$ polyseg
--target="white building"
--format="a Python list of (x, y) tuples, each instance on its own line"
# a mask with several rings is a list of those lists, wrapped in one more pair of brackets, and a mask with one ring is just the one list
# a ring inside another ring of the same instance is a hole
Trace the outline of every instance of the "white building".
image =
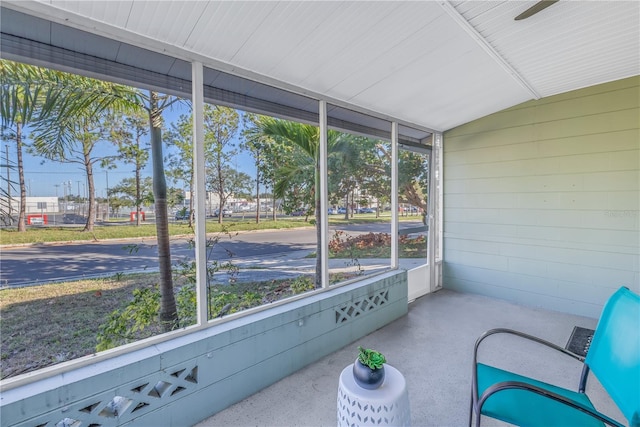
[[(27, 197), (25, 208), (27, 214), (51, 214), (60, 212), (60, 205), (57, 197), (54, 196), (50, 197)], [(17, 216), (20, 206), (20, 197), (11, 197), (9, 200), (5, 197), (0, 197), (0, 207), (3, 212)]]

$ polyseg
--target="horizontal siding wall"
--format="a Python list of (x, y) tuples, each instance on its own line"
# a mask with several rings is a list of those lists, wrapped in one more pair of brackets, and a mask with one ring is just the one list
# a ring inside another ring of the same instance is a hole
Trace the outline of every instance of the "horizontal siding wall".
[[(168, 341), (40, 381), (3, 391), (1, 396), (0, 425), (4, 427), (69, 426), (116, 426), (190, 426), (241, 400), (313, 362), (376, 330), (407, 313), (407, 274), (403, 270), (388, 273), (236, 319)], [(336, 392), (340, 370), (335, 370)], [(354, 348), (354, 360), (358, 351)]]
[(621, 284), (640, 292), (640, 77), (634, 77), (526, 103), (461, 126), (444, 134), (444, 256), (443, 287), (492, 296), (534, 306), (598, 318), (605, 299)]

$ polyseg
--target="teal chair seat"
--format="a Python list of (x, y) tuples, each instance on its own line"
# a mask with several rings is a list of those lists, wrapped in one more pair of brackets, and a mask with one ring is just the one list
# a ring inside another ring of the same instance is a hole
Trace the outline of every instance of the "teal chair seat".
[[(469, 421), (471, 427), (474, 416), (478, 427), (483, 416), (494, 418), (514, 425), (533, 427), (584, 427), (610, 425), (618, 427), (625, 427), (621, 423), (598, 411), (585, 393), (587, 380), (590, 372), (594, 374), (627, 420), (629, 427), (640, 427), (640, 296), (623, 287), (611, 296), (604, 307), (587, 354), (584, 358), (548, 341), (525, 333), (508, 329), (495, 329), (485, 332), (476, 342), (474, 350), (471, 402)], [(510, 334), (551, 348), (582, 363), (583, 368), (577, 392), (478, 362), (478, 351), (485, 338), (496, 334)]]
[[(514, 425), (527, 426), (566, 427), (574, 426), (587, 427), (595, 426), (602, 427), (604, 423), (572, 407), (531, 391), (517, 388), (509, 388), (493, 393), (485, 402), (482, 408), (482, 414)], [(583, 393), (576, 392), (552, 385), (490, 366), (478, 362), (477, 367), (478, 389), (480, 396), (492, 385), (508, 382), (520, 382), (556, 393), (591, 409), (595, 409), (587, 396)]]

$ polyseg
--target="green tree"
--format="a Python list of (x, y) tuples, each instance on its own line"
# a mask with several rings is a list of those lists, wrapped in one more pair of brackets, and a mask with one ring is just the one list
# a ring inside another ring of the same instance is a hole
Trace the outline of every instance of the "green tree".
[[(33, 136), (35, 149), (51, 159), (65, 160), (65, 149), (79, 139), (84, 147), (90, 147), (94, 138), (90, 136), (95, 124), (92, 118), (100, 117), (107, 111), (114, 111), (125, 107), (133, 92), (127, 87), (47, 69), (3, 61), (1, 70), (2, 78), (2, 116), (4, 125), (20, 123), (19, 127), (29, 120)], [(92, 162), (86, 149), (82, 149), (82, 162), (86, 169), (90, 196), (90, 210), (85, 230), (91, 231), (93, 226), (95, 203), (95, 194), (91, 195), (92, 187)], [(20, 157), (18, 168), (21, 175), (23, 170)], [(18, 150), (18, 157), (22, 154), (21, 145)], [(22, 183), (21, 194), (25, 191)]]
[(37, 133), (34, 139), (33, 148), (36, 153), (50, 160), (62, 163), (80, 164), (85, 172), (89, 200), (87, 218), (83, 231), (93, 231), (95, 222), (96, 201), (94, 178), (94, 164), (99, 163), (104, 167), (112, 163), (116, 156), (95, 156), (94, 151), (98, 143), (105, 141), (107, 131), (104, 127), (105, 114), (86, 114), (90, 111), (78, 112), (75, 121), (64, 121), (68, 128), (64, 130), (65, 144), (61, 145), (59, 140), (49, 139), (46, 132)]
[(365, 194), (373, 198), (377, 201), (376, 212), (376, 216), (379, 216), (384, 204), (390, 202), (391, 190), (391, 163), (386, 154), (390, 149), (390, 144), (382, 141), (365, 138), (361, 138), (358, 145), (361, 149), (357, 164), (359, 187)]
[(13, 225), (14, 220), (13, 213), (13, 200), (12, 189), (15, 189), (15, 182), (10, 177), (10, 171), (14, 170), (18, 171), (19, 198), (18, 219), (17, 223), (18, 231), (22, 232), (26, 231), (26, 225), (25, 221), (26, 211), (25, 207), (26, 203), (26, 190), (24, 176), (24, 170), (22, 153), (23, 145), (23, 124), (19, 121), (15, 123), (13, 128), (9, 126), (2, 126), (2, 130), (0, 134), (1, 139), (7, 141), (14, 141), (16, 145), (17, 157), (16, 163), (12, 161), (9, 156), (9, 150), (5, 150), (4, 162), (1, 166), (6, 168), (7, 172), (7, 177), (2, 176), (0, 179), (6, 183), (6, 190), (4, 184), (0, 189), (0, 193), (4, 199), (0, 207), (0, 219), (4, 225)]
[(427, 200), (429, 180), (428, 155), (401, 150), (399, 154), (399, 178), (398, 191), (400, 202), (408, 203), (421, 209), (424, 217), (427, 211)]
[(347, 219), (352, 212), (349, 208), (355, 204), (353, 200), (348, 199), (353, 197), (355, 190), (362, 187), (364, 182), (369, 179), (375, 179), (378, 172), (373, 170), (366, 162), (371, 156), (370, 151), (372, 151), (373, 141), (367, 138), (348, 135), (351, 143), (344, 145), (339, 153), (332, 153), (329, 157), (328, 177), (329, 187), (329, 199), (335, 203), (341, 202), (347, 208), (345, 212), (345, 219)]
[(146, 164), (149, 158), (148, 146), (147, 148), (141, 139), (149, 133), (149, 127), (148, 118), (144, 115), (142, 111), (132, 111), (128, 115), (113, 119), (113, 128), (111, 132), (111, 138), (118, 146), (119, 160), (134, 166), (134, 183), (135, 187), (134, 200), (134, 204), (136, 215), (136, 226), (141, 225), (141, 206), (143, 202), (143, 196), (141, 171)]
[[(316, 271), (315, 284), (316, 288), (322, 287), (321, 266), (322, 254), (324, 250), (321, 243), (321, 230), (320, 225), (324, 214), (321, 209), (319, 192), (320, 184), (320, 129), (314, 126), (262, 116), (257, 126), (256, 130), (275, 141), (287, 143), (300, 149), (304, 156), (293, 156), (293, 162), (280, 165), (276, 173), (277, 177), (274, 188), (274, 195), (284, 198), (287, 192), (291, 190), (291, 183), (298, 183), (305, 170), (313, 169), (313, 180), (307, 183), (308, 194), (313, 202), (313, 207), (315, 214), (316, 237), (317, 241), (316, 250)], [(333, 154), (340, 153), (348, 146), (349, 138), (335, 131), (328, 131), (327, 138), (327, 152)]]
[[(274, 187), (276, 173), (275, 172), (278, 168), (279, 162), (285, 155), (287, 148), (281, 145), (277, 146), (276, 142), (259, 131), (259, 126), (260, 116), (255, 114), (247, 113), (243, 115), (243, 121), (244, 125), (242, 134), (243, 140), (241, 148), (250, 152), (255, 161), (256, 171), (256, 223), (258, 223), (260, 218), (260, 184), (272, 188)], [(277, 219), (276, 199), (273, 194), (269, 194), (272, 200), (272, 221)]]
[(108, 193), (110, 197), (117, 198), (118, 202), (117, 201), (118, 206), (129, 207), (133, 207), (137, 209), (137, 212), (141, 212), (141, 205), (149, 205), (154, 203), (152, 184), (152, 177), (145, 177), (139, 181), (134, 177), (132, 178), (125, 178), (119, 183), (109, 189)]
[(153, 184), (156, 209), (156, 230), (158, 242), (158, 256), (160, 272), (161, 305), (159, 318), (165, 332), (178, 326), (178, 318), (173, 288), (169, 239), (167, 201), (167, 192), (162, 153), (162, 112), (178, 99), (151, 91), (146, 95), (134, 88), (81, 76), (24, 65), (9, 69), (3, 62), (2, 77), (2, 90), (13, 93), (24, 94), (21, 108), (16, 108), (17, 102), (2, 100), (3, 123), (12, 123), (26, 110), (38, 112), (37, 120), (32, 123), (32, 130), (36, 138), (49, 145), (48, 152), (60, 158), (65, 158), (65, 150), (76, 141), (79, 131), (86, 133), (90, 128), (91, 118), (104, 116), (107, 112), (114, 115), (126, 112), (145, 110), (149, 118), (149, 129), (153, 162)]
[(171, 178), (175, 184), (180, 181), (188, 184), (190, 194), (189, 211), (191, 214), (189, 217), (189, 226), (193, 227), (194, 205), (194, 186), (193, 141), (192, 137), (193, 131), (193, 122), (191, 116), (182, 114), (178, 119), (177, 123), (172, 123), (168, 131), (164, 133), (164, 139), (168, 146), (172, 146), (177, 149), (167, 156), (168, 163), (167, 176)]
[[(248, 113), (243, 114), (243, 127), (241, 149), (249, 151), (254, 159), (256, 167), (256, 186), (259, 193), (259, 188), (260, 184), (273, 188), (278, 159), (282, 157), (283, 152), (274, 152), (270, 149), (275, 145), (269, 137), (260, 132), (259, 127), (260, 116), (256, 114)], [(272, 208), (272, 218), (275, 222), (277, 218), (276, 207), (276, 199), (272, 193), (273, 210)], [(256, 201), (259, 210), (260, 204), (259, 195)], [(259, 212), (257, 212), (257, 217), (256, 221), (259, 222)]]
[(23, 154), (23, 128), (28, 125), (35, 128), (36, 133), (48, 130), (50, 136), (55, 129), (46, 127), (53, 126), (67, 129), (64, 124), (75, 119), (80, 114), (99, 114), (108, 109), (117, 109), (125, 104), (131, 92), (122, 86), (103, 82), (94, 85), (95, 80), (56, 71), (0, 59), (0, 116), (3, 129), (12, 128), (12, 138), (16, 143), (20, 193), (20, 207), (18, 219), (18, 231), (25, 231), (26, 186), (24, 179)]
[[(206, 104), (204, 111), (204, 129), (205, 151), (207, 174), (207, 182), (210, 190), (217, 194), (220, 212), (224, 208), (229, 197), (240, 188), (235, 187), (238, 183), (231, 179), (230, 172), (236, 169), (231, 167), (232, 160), (237, 153), (234, 147), (233, 142), (239, 127), (239, 115), (237, 111), (231, 108), (219, 106), (213, 106)], [(222, 224), (223, 216), (221, 213), (218, 217), (218, 222)]]

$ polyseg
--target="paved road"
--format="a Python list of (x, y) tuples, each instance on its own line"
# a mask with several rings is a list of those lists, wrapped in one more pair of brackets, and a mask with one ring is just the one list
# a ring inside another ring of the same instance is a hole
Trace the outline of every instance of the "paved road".
[[(20, 247), (2, 248), (0, 262), (0, 287), (9, 287), (77, 278), (102, 276), (119, 272), (152, 271), (157, 270), (157, 248), (155, 239), (143, 239), (117, 240), (71, 244), (48, 244)], [(299, 258), (301, 251), (311, 252), (315, 250), (316, 235), (313, 228), (304, 229), (252, 232), (241, 233), (230, 238), (223, 235), (210, 252), (209, 259), (222, 260), (233, 258), (235, 263), (241, 263), (246, 259), (273, 259), (291, 256)], [(174, 239), (172, 243), (172, 262), (194, 258), (194, 251), (186, 239)], [(369, 232), (388, 232), (389, 224), (365, 224), (349, 226), (349, 234), (355, 234)]]

